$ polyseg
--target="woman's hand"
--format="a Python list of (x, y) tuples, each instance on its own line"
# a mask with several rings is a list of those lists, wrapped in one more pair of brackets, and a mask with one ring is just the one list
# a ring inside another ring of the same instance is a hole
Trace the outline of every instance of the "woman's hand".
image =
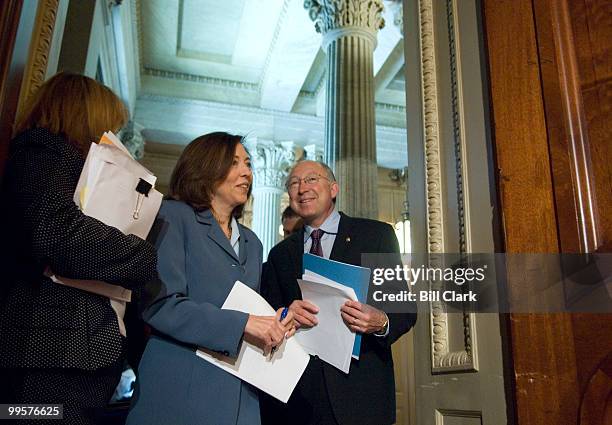
[(290, 311), (282, 321), (279, 320), (282, 312), (282, 308), (277, 311), (276, 316), (260, 316), (250, 315), (246, 324), (244, 334), (244, 339), (248, 342), (257, 346), (263, 350), (264, 355), (268, 355), (273, 348), (281, 344), (285, 338), (291, 337), (295, 332), (295, 328), (293, 325), (293, 315)]

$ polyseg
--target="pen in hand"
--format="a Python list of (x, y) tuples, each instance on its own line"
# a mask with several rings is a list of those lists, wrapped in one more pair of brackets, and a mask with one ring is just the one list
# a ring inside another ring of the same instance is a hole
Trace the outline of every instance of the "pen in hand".
[[(289, 310), (288, 307), (284, 307), (282, 311), (280, 316), (279, 321), (283, 321), (286, 317), (287, 315)], [(271, 350), (270, 353), (270, 360), (272, 359), (273, 355), (277, 348), (275, 345)]]

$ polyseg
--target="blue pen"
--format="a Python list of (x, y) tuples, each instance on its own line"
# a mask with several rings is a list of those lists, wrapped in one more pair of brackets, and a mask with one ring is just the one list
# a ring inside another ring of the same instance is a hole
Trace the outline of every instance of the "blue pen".
[(281, 313), (280, 320), (281, 321), (285, 319), (287, 315), (289, 310), (288, 307), (284, 307), (284, 308)]
[[(289, 310), (288, 307), (284, 307), (281, 313), (280, 319), (279, 320), (281, 321), (285, 319), (287, 315)], [(277, 348), (276, 346), (274, 347), (273, 347), (270, 353), (270, 359), (272, 359), (272, 357)]]

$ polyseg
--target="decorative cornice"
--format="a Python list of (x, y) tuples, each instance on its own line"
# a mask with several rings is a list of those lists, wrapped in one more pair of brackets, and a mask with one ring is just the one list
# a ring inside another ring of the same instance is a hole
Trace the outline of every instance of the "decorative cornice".
[(143, 48), (143, 40), (142, 15), (141, 0), (133, 0), (135, 16), (135, 22), (137, 38), (138, 49), (139, 69), (140, 74), (144, 73)]
[(135, 159), (139, 160), (143, 158), (145, 149), (145, 141), (143, 136), (141, 133), (143, 127), (132, 120), (130, 120), (126, 126), (125, 126), (120, 135), (120, 140), (125, 146)]
[(131, 30), (133, 45), (137, 48), (137, 53), (135, 56), (136, 70), (135, 74), (136, 84), (136, 91), (140, 91), (140, 75), (142, 71), (143, 58), (142, 55), (142, 37), (139, 30), (140, 23), (140, 11), (139, 0), (132, 0), (129, 5), (130, 9), (131, 25), (130, 32)]
[(164, 70), (148, 67), (143, 67), (143, 74), (145, 75), (176, 80), (186, 81), (220, 86), (224, 87), (237, 88), (243, 90), (256, 91), (259, 89), (257, 84), (241, 82), (242, 81), (229, 80), (198, 75)]
[(195, 99), (171, 97), (151, 94), (143, 94), (139, 96), (139, 100), (149, 101), (163, 103), (170, 105), (179, 105), (207, 107), (234, 113), (237, 112), (242, 112), (260, 114), (269, 114), (278, 117), (282, 117), (300, 121), (309, 124), (319, 123), (321, 118), (314, 116), (307, 115), (261, 108), (252, 106), (229, 104), (211, 101)]
[(332, 30), (347, 27), (358, 27), (369, 31), (375, 33), (384, 27), (384, 20), (382, 16), (383, 8), (383, 4), (382, 0), (304, 0), (304, 7), (308, 10), (310, 18), (314, 21), (316, 30), (324, 35)]
[(267, 54), (259, 82), (259, 91), (263, 85), (264, 80), (269, 68), (274, 49), (278, 40), (282, 26), (287, 15), (288, 8), (289, 4), (292, 0), (284, 0), (282, 7), (269, 48)]
[[(268, 109), (251, 106), (228, 104), (204, 100), (171, 97), (151, 94), (141, 94), (138, 98), (139, 100), (163, 103), (170, 105), (191, 105), (214, 108), (218, 110), (224, 110), (231, 113), (242, 112), (260, 114), (269, 114), (276, 117), (289, 119), (302, 122), (306, 125), (311, 124), (319, 124), (323, 121), (322, 117)], [(376, 131), (380, 131), (388, 134), (399, 135), (406, 135), (406, 129), (402, 127), (393, 127), (376, 124)]]
[(404, 113), (406, 112), (406, 108), (404, 106), (386, 103), (376, 102), (374, 107), (378, 110), (388, 111), (395, 112)]
[(316, 92), (314, 91), (300, 90), (299, 95), (299, 97), (307, 98), (312, 99), (316, 98)]
[(299, 94), (300, 96), (308, 98), (316, 98), (325, 87), (327, 82), (327, 77), (326, 73), (323, 73), (323, 74), (319, 80), (317, 85), (314, 91), (311, 91), (301, 90)]
[[(386, 103), (379, 102), (375, 102), (375, 107), (377, 110), (394, 112), (405, 113), (406, 109), (404, 106)], [(311, 91), (301, 90), (299, 94), (300, 97), (310, 99), (315, 99), (318, 95), (318, 91)]]
[(40, 2), (38, 7), (35, 26), (32, 32), (33, 36), (32, 47), (21, 89), (20, 96), (20, 108), (27, 99), (31, 95), (44, 83), (52, 40), (54, 31), (56, 18), (59, 5), (59, 0), (45, 0)]

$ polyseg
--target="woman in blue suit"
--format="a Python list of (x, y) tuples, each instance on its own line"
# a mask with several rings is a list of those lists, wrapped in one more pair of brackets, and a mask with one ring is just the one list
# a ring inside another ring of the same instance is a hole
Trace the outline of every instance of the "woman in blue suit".
[(251, 192), (252, 174), (249, 156), (241, 142), (241, 137), (218, 132), (196, 138), (185, 148), (172, 174), (169, 191), (169, 200), (164, 200), (159, 214), (162, 224), (158, 242), (158, 271), (161, 281), (161, 288), (152, 304), (145, 309), (143, 316), (153, 330), (140, 363), (135, 393), (127, 424), (136, 425), (260, 424), (259, 404), (256, 390), (248, 384), (196, 356), (196, 347), (203, 347), (230, 356), (237, 356), (243, 339), (262, 348), (265, 354), (295, 332), (292, 315), (279, 321), (280, 309), (276, 316), (257, 316), (221, 308), (235, 281), (239, 280), (255, 290), (259, 290), (262, 261), (262, 244), (254, 233), (236, 222)]

